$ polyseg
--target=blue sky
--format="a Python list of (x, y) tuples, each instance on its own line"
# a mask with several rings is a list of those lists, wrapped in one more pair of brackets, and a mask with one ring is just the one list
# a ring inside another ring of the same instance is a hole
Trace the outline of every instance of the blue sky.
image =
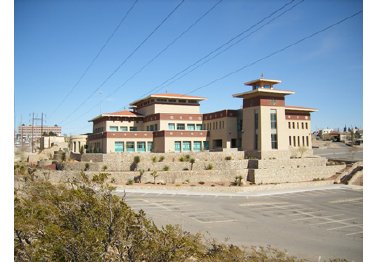
[[(241, 100), (233, 98), (232, 94), (247, 91), (243, 83), (261, 77), (282, 80), (278, 88), (293, 90), (297, 93), (287, 97), (287, 104), (319, 108), (312, 116), (312, 128), (342, 128), (346, 125), (363, 127), (363, 59), (362, 40), (363, 34), (362, 13), (281, 52), (206, 86), (207, 84), (297, 41), (362, 10), (362, 1), (352, 0), (259, 1), (237, 0), (223, 0), (208, 14), (137, 75), (127, 80), (214, 5), (219, 0), (185, 0), (167, 20), (148, 38), (151, 33), (172, 10), (179, 4), (182, 0), (138, 0), (129, 14), (77, 86), (74, 86), (135, 0), (121, 1), (80, 1), (14, 0), (14, 124), (31, 123), (31, 113), (46, 114), (46, 125), (60, 124), (65, 134), (76, 134), (90, 132), (92, 124), (87, 121), (102, 113), (127, 109), (129, 103), (158, 87), (157, 93), (188, 93), (209, 98), (200, 106), (203, 113), (224, 109), (237, 109), (241, 107)], [(216, 57), (169, 85), (160, 85), (165, 81), (228, 41), (232, 38), (288, 3), (291, 3), (270, 19), (289, 8), (296, 6)]]

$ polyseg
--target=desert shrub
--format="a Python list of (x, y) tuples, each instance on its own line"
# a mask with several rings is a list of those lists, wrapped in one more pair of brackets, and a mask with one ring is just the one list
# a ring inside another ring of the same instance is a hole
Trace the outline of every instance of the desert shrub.
[(163, 167), (163, 171), (168, 171), (169, 170), (169, 166), (166, 165)]
[(160, 156), (159, 160), (157, 161), (161, 162), (166, 158), (164, 156)]
[(205, 170), (212, 170), (213, 169), (213, 165), (211, 164), (207, 164), (209, 165), (205, 166)]

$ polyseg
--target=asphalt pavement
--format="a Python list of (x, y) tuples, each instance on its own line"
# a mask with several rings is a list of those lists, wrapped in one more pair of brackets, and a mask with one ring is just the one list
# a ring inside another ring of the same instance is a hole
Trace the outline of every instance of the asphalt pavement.
[[(175, 191), (126, 190), (126, 202), (135, 210), (143, 209), (147, 214), (159, 227), (168, 224), (179, 224), (186, 230), (194, 233), (199, 232), (204, 234), (208, 238), (213, 238), (246, 247), (271, 245), (282, 250), (286, 250), (289, 254), (312, 261), (322, 261), (337, 258), (344, 258), (350, 261), (363, 261), (362, 243), (363, 239), (363, 189), (340, 185), (329, 185), (316, 187), (265, 192), (220, 193), (211, 193), (197, 192), (191, 195), (189, 192)], [(123, 188), (117, 194), (122, 194)]]

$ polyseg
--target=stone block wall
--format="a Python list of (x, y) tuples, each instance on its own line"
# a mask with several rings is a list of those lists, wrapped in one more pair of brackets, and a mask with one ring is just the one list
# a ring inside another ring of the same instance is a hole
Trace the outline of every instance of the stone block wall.
[[(244, 181), (246, 181), (248, 173), (248, 169), (242, 170), (218, 170), (196, 171), (158, 171), (156, 181), (157, 183), (178, 184), (182, 184), (188, 180), (191, 183), (205, 182), (206, 183), (226, 183), (233, 182), (236, 176), (242, 176)], [(37, 175), (41, 177), (47, 177), (53, 183), (63, 183), (74, 178), (80, 178), (80, 171), (70, 171), (66, 170), (62, 171), (58, 171), (50, 170), (46, 175), (46, 171), (38, 170)], [(129, 172), (105, 172), (110, 174), (109, 183), (113, 178), (116, 185), (126, 185), (129, 179), (133, 181), (135, 177), (139, 176), (139, 172), (127, 171)], [(152, 183), (154, 179), (150, 172), (145, 172), (142, 177), (142, 183)], [(91, 178), (100, 172), (88, 171), (84, 173)]]
[(313, 181), (313, 179), (325, 179), (329, 178), (335, 174), (343, 169), (346, 165), (334, 165), (332, 166), (311, 166), (295, 168), (285, 168), (263, 169), (250, 169), (248, 175), (248, 180), (257, 184), (264, 183), (279, 183), (294, 182)]
[(310, 157), (306, 158), (291, 158), (283, 160), (279, 159), (272, 160), (266, 159), (268, 160), (249, 160), (248, 167), (248, 168), (257, 169), (263, 169), (270, 168), (274, 169), (300, 167), (322, 166), (325, 166), (327, 162), (327, 159), (322, 157)]
[[(131, 171), (133, 160), (132, 162), (124, 161), (125, 162), (118, 161), (96, 162), (89, 163), (77, 162), (69, 162), (64, 164), (66, 170), (84, 170), (87, 164), (89, 165), (88, 171), (104, 171), (103, 167), (106, 166), (106, 171), (112, 171), (116, 172), (125, 171)], [(213, 170), (228, 170), (247, 169), (248, 164), (248, 160), (231, 160), (213, 161), (209, 161), (195, 160), (195, 162), (192, 166), (192, 171), (202, 171), (207, 170), (210, 164)], [(178, 161), (170, 162), (165, 162), (165, 161), (153, 163), (151, 160), (141, 159), (141, 162), (137, 166), (137, 170), (154, 171), (152, 170), (161, 171), (168, 167), (168, 171), (182, 171), (187, 169), (191, 171), (191, 164), (188, 162), (182, 162)]]

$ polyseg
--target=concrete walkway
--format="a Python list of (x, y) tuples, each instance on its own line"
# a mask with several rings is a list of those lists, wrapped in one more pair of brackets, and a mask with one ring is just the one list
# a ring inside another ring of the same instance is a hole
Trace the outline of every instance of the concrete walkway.
[(284, 194), (320, 190), (332, 190), (350, 188), (358, 190), (362, 190), (364, 188), (360, 186), (351, 186), (340, 184), (334, 184), (330, 181), (321, 181), (317, 182), (297, 183), (270, 185), (263, 185), (239, 187), (210, 187), (200, 186), (192, 187), (186, 186), (174, 187), (170, 186), (148, 185), (118, 186), (115, 192), (120, 193), (152, 194), (167, 195), (198, 195), (203, 196), (203, 195), (226, 196), (262, 196)]

